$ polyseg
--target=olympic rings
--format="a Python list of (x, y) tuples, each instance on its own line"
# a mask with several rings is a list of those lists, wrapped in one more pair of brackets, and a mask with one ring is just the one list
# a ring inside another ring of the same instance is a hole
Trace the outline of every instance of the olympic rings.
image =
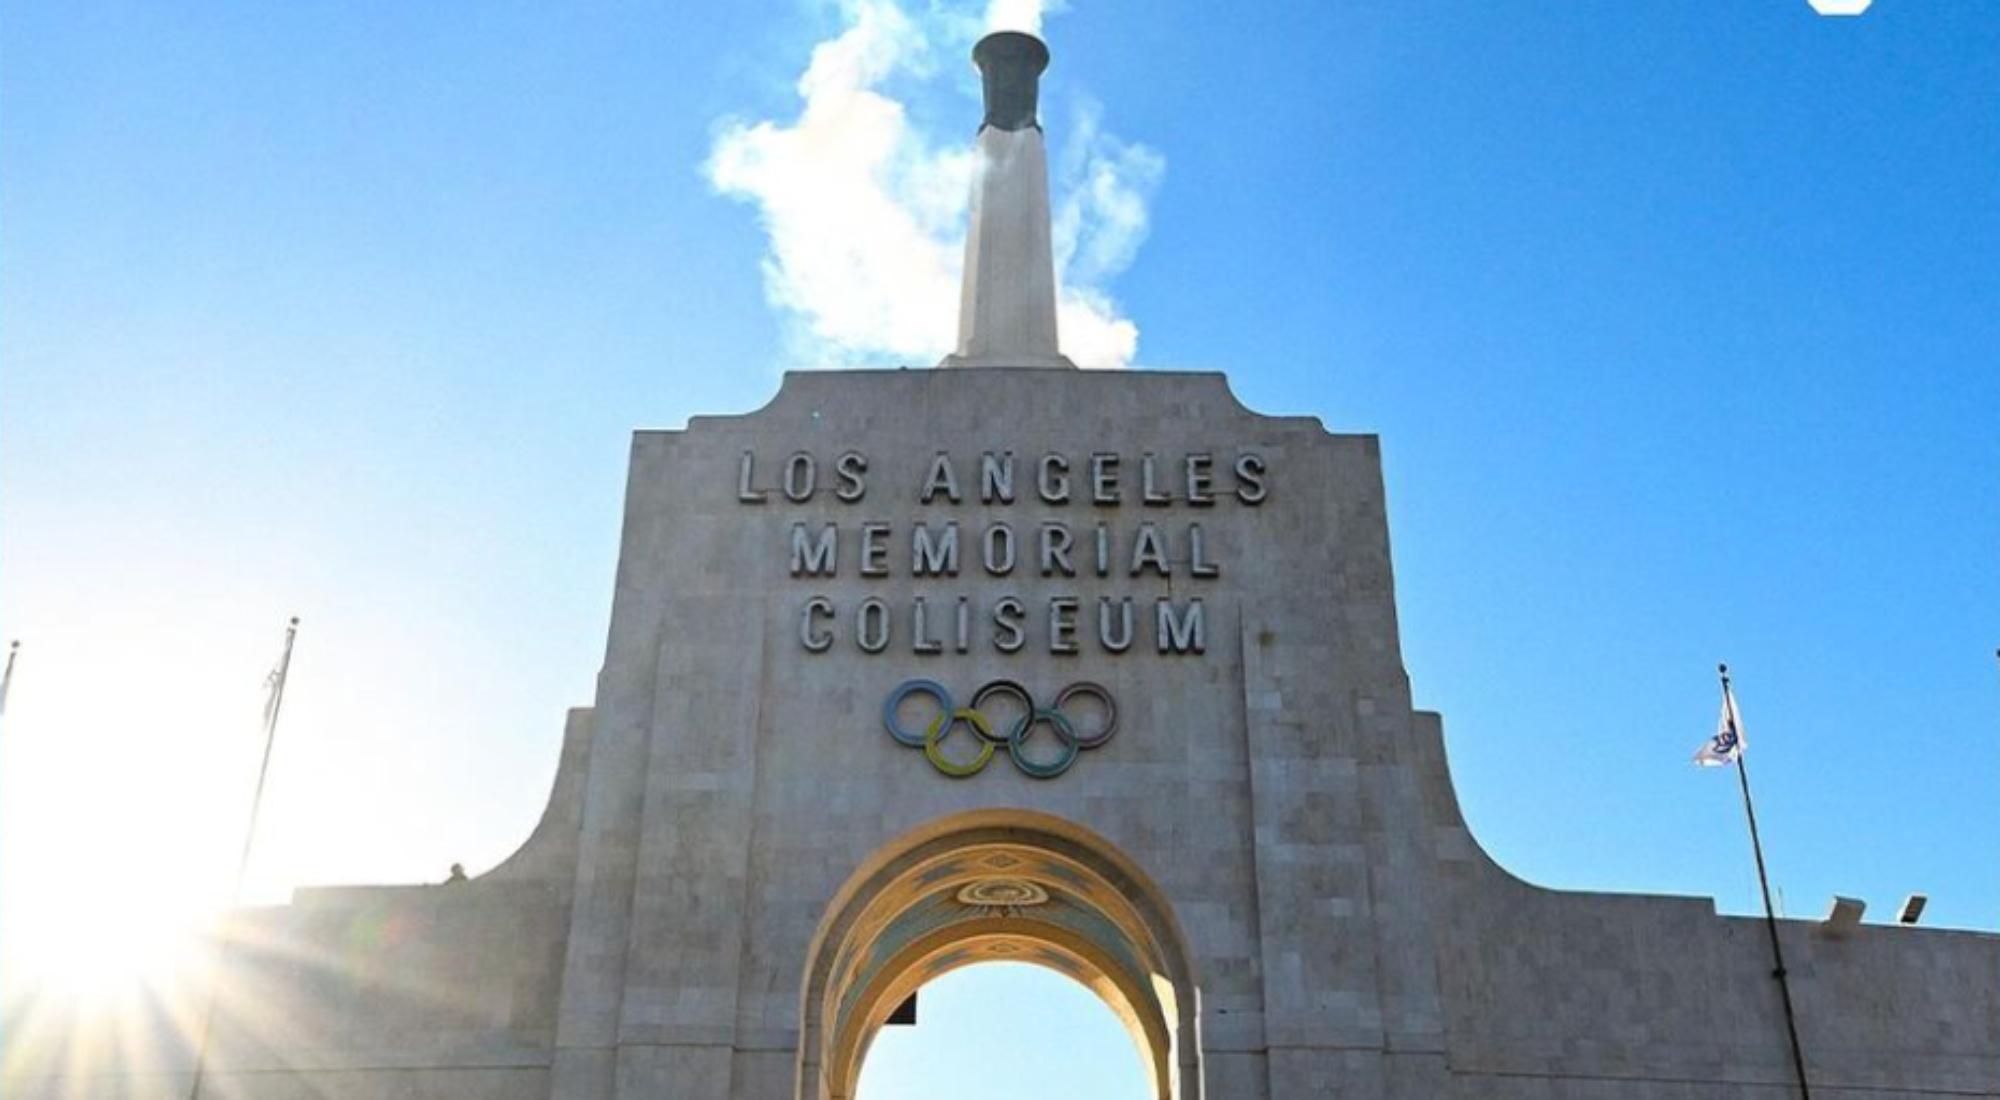
[[(990, 724), (982, 712), (968, 708), (956, 708), (948, 714), (941, 711), (928, 728), (923, 744), (925, 756), (940, 772), (955, 778), (962, 778), (975, 774), (984, 768), (995, 754), (995, 742)], [(979, 749), (973, 758), (962, 763), (949, 760), (941, 750), (941, 742), (960, 721), (965, 722), (978, 736)]]
[(938, 683), (928, 680), (909, 680), (898, 686), (885, 701), (883, 716), (885, 726), (892, 737), (901, 744), (915, 748), (923, 748), (928, 739), (927, 734), (913, 734), (902, 729), (897, 717), (898, 706), (912, 694), (928, 694), (936, 701), (942, 714), (950, 714), (955, 708), (948, 690)]
[(1080, 749), (1093, 749), (1109, 741), (1116, 731), (1118, 717), (1116, 704), (1107, 690), (1094, 682), (1076, 682), (1066, 687), (1057, 695), (1053, 710), (1063, 711), (1066, 705), (1077, 696), (1095, 696), (1102, 704), (1104, 711), (1103, 726), (1095, 733), (1087, 737), (1079, 735), (1077, 739)]
[[(1090, 681), (1074, 682), (1058, 692), (1051, 707), (1039, 707), (1026, 687), (1012, 680), (996, 679), (983, 684), (972, 694), (969, 706), (959, 707), (950, 692), (935, 680), (913, 679), (896, 686), (885, 699), (882, 715), (885, 730), (899, 745), (921, 749), (934, 768), (952, 778), (967, 778), (983, 770), (1002, 745), (1017, 768), (1032, 779), (1052, 779), (1069, 770), (1081, 752), (1103, 746), (1117, 732), (1117, 705), (1106, 687)], [(904, 727), (898, 712), (903, 703), (916, 696), (928, 696), (937, 710), (921, 734)], [(946, 756), (941, 745), (961, 723), (971, 731), (979, 748), (971, 757), (958, 761)], [(1007, 697), (1019, 706), (1020, 714), (1005, 735), (998, 732), (984, 709), (986, 702)], [(1086, 698), (1096, 701), (1104, 712), (1094, 731), (1082, 734), (1068, 710), (1070, 702)], [(1027, 743), (1039, 726), (1046, 726), (1060, 746), (1053, 756), (1042, 758), (1027, 752)]]
[[(1051, 778), (1064, 772), (1072, 765), (1081, 748), (1071, 723), (1061, 711), (1053, 709), (1037, 709), (1019, 720), (1007, 742), (1009, 756), (1021, 771), (1033, 778)], [(1037, 762), (1028, 757), (1023, 748), (1034, 727), (1046, 723), (1063, 746), (1058, 756), (1051, 761)]]
[[(981, 711), (985, 703), (994, 695), (1010, 695), (1017, 700), (1024, 714), (1032, 714), (1035, 709), (1035, 702), (1027, 689), (1015, 681), (999, 679), (983, 684), (973, 695), (969, 705), (972, 711)], [(986, 736), (997, 744), (1008, 744), (1013, 738), (1008, 735), (995, 736), (989, 728)]]

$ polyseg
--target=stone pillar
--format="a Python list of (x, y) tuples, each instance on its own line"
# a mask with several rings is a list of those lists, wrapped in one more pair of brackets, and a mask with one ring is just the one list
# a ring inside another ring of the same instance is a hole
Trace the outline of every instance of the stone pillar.
[(1059, 351), (1046, 158), (1043, 136), (1036, 118), (1037, 82), (1050, 57), (1046, 46), (1036, 37), (1018, 32), (998, 32), (977, 43), (972, 56), (982, 75), (986, 113), (977, 138), (979, 165), (973, 188), (965, 257), (957, 349), (941, 366), (1017, 366), (1074, 367)]

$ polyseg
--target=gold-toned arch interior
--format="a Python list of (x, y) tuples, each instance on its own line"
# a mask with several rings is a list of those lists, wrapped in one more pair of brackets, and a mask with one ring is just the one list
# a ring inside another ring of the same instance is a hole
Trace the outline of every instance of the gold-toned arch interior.
[(1047, 967), (1076, 980), (1099, 995), (1124, 1024), (1139, 1050), (1158, 1100), (1200, 1097), (1199, 1051), (1194, 1041), (1195, 989), (1182, 939), (1162, 894), (1138, 868), (1099, 836), (1060, 818), (1012, 810), (968, 813), (928, 825), (887, 846), (854, 875), (834, 899), (815, 939), (804, 986), (800, 1100), (845, 1100), (853, 1096), (866, 1051), (892, 1011), (920, 986), (954, 969), (984, 961), (1013, 960)]

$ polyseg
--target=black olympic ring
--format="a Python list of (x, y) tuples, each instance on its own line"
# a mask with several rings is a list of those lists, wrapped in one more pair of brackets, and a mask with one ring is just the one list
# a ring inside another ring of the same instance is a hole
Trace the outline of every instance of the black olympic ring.
[[(1109, 691), (1100, 684), (1082, 680), (1061, 689), (1050, 707), (1039, 707), (1026, 687), (1007, 678), (989, 681), (975, 690), (967, 707), (959, 708), (949, 690), (934, 680), (913, 679), (896, 686), (885, 699), (882, 716), (885, 729), (898, 744), (921, 750), (939, 772), (960, 779), (981, 772), (999, 747), (1004, 746), (1009, 757), (1024, 774), (1037, 779), (1050, 779), (1067, 772), (1082, 751), (1098, 748), (1109, 741), (1117, 731), (1117, 706)], [(898, 712), (902, 704), (916, 694), (928, 696), (936, 705), (936, 713), (921, 732), (904, 728)], [(1087, 734), (1081, 734), (1066, 708), (1071, 701), (1085, 697), (1095, 698), (1105, 712), (1098, 728)], [(942, 754), (941, 743), (962, 723), (973, 733), (979, 749), (970, 759), (953, 760)], [(1005, 734), (998, 732), (983, 709), (985, 703), (997, 697), (1012, 697), (1022, 713)], [(1053, 757), (1039, 759), (1026, 752), (1026, 744), (1038, 726), (1047, 726), (1061, 747)]]

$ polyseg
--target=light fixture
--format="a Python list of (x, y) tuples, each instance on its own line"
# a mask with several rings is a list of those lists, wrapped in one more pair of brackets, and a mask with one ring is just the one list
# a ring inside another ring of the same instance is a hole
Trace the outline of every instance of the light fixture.
[(1831, 908), (1823, 921), (1826, 933), (1838, 935), (1847, 933), (1858, 926), (1867, 905), (1863, 900), (1836, 895), (1833, 899)]

